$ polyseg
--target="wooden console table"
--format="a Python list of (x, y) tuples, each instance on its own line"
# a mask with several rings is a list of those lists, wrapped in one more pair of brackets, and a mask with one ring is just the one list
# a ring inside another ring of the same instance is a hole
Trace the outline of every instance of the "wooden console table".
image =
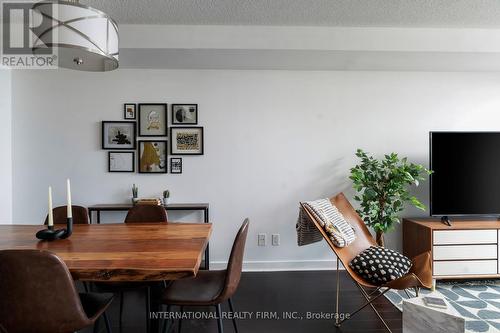
[[(167, 211), (203, 211), (203, 223), (209, 223), (209, 203), (175, 203), (164, 206)], [(127, 211), (133, 207), (131, 203), (129, 204), (98, 204), (88, 207), (88, 209), (90, 220), (90, 224), (94, 223), (93, 222), (93, 212), (96, 212), (97, 224), (100, 224), (101, 220), (101, 212), (122, 211)], [(209, 244), (207, 244), (205, 251), (205, 255), (203, 268), (209, 271)]]
[(452, 226), (445, 225), (438, 219), (403, 219), (403, 248), (404, 254), (411, 258), (423, 252), (431, 251), (433, 279), (489, 278), (500, 278), (499, 252), (500, 248), (499, 240), (500, 236), (500, 220), (452, 220)]

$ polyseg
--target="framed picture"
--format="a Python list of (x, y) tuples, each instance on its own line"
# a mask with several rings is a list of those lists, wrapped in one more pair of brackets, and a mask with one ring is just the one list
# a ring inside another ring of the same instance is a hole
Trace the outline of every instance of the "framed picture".
[(170, 149), (172, 155), (203, 155), (204, 150), (203, 127), (170, 127)]
[(139, 159), (138, 157), (139, 165), (139, 173), (167, 173), (167, 140), (145, 140), (138, 142), (139, 146)]
[(194, 125), (198, 124), (198, 104), (172, 104), (172, 124), (185, 124)]
[(135, 152), (108, 151), (108, 172), (135, 172)]
[(102, 121), (102, 149), (119, 149), (128, 150), (136, 148), (136, 122), (130, 121)]
[(136, 104), (132, 103), (128, 103), (124, 104), (124, 119), (131, 119), (135, 120), (136, 118)]
[(167, 136), (167, 104), (151, 104), (139, 104), (138, 109), (139, 113), (138, 116), (139, 136)]
[(182, 158), (170, 158), (170, 173), (175, 174), (182, 174)]

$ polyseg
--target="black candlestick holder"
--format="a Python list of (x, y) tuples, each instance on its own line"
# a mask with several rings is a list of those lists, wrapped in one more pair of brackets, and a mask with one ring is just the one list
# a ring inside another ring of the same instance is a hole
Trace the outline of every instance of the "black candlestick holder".
[(72, 216), (71, 218), (67, 218), (67, 227), (68, 228), (64, 229), (64, 234), (60, 236), (61, 239), (65, 239), (70, 237), (72, 235), (73, 225), (73, 221)]
[(54, 226), (48, 226), (47, 229), (41, 230), (36, 233), (36, 237), (41, 240), (46, 240), (50, 241), (58, 239), (65, 239), (71, 236), (73, 227), (73, 219), (71, 218), (67, 218), (67, 228), (65, 229), (60, 229), (56, 230), (55, 231)]

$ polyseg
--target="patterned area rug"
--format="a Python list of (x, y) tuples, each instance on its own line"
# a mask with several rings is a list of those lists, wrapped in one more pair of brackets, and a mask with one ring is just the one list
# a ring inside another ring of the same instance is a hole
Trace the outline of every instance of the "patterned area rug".
[[(436, 292), (442, 295), (465, 319), (467, 332), (500, 332), (500, 283), (496, 281), (473, 281), (469, 282), (452, 283), (448, 282), (443, 283), (439, 282), (436, 288)], [(404, 291), (400, 290), (390, 290), (384, 296), (402, 312), (402, 304), (403, 300), (408, 298)], [(419, 292), (421, 298), (432, 291), (423, 289)], [(409, 292), (412, 297), (416, 296), (413, 292)]]
[[(466, 326), (467, 332), (500, 332), (500, 282), (492, 281), (473, 281), (475, 282), (451, 283), (438, 283), (436, 292), (441, 294), (466, 320)], [(404, 291), (396, 291), (392, 290), (384, 295), (402, 312), (402, 300), (408, 298)], [(420, 297), (431, 292), (427, 290), (421, 290)], [(414, 293), (409, 292), (413, 298)]]

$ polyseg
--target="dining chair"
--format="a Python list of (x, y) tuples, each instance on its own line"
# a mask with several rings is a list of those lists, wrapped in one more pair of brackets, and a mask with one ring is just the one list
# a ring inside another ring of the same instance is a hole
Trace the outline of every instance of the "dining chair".
[(159, 205), (136, 205), (128, 211), (127, 215), (125, 219), (125, 223), (133, 223), (156, 222), (168, 222), (168, 218), (167, 213), (164, 207)]
[[(234, 241), (226, 270), (212, 271), (201, 270), (194, 278), (175, 280), (165, 289), (161, 297), (161, 303), (167, 306), (167, 312), (171, 312), (171, 306), (179, 306), (182, 313), (184, 306), (214, 306), (216, 310), (218, 327), (219, 333), (223, 333), (223, 324), (221, 314), (221, 303), (228, 301), (230, 311), (234, 313), (234, 308), (231, 298), (237, 290), (241, 276), (245, 244), (247, 236), (249, 223), (249, 218), (245, 219), (236, 236)], [(168, 321), (164, 321), (163, 329), (163, 333), (168, 332)], [(238, 332), (236, 320), (233, 315), (232, 320), (235, 332)], [(179, 321), (179, 331), (180, 333), (182, 321)]]
[[(124, 303), (124, 296), (126, 292), (134, 291), (144, 289), (146, 308), (146, 323), (147, 329), (149, 332), (150, 322), (149, 316), (151, 299), (151, 283), (143, 282), (102, 282), (94, 284), (98, 291), (109, 292), (116, 293), (119, 297), (119, 321), (120, 329), (121, 331)], [(125, 219), (125, 223), (164, 223), (168, 222), (167, 212), (163, 206), (155, 205), (137, 205), (129, 210)]]
[(47, 251), (33, 250), (1, 250), (0, 255), (0, 305), (0, 329), (9, 333), (25, 333), (29, 332), (46, 333), (65, 333), (74, 332), (96, 323), (98, 318), (104, 317), (109, 333), (111, 333), (105, 311), (111, 303), (113, 298), (113, 294), (99, 294), (89, 293), (79, 294), (76, 289), (71, 274), (63, 261), (53, 253)]
[[(73, 224), (89, 224), (89, 217), (88, 212), (86, 207), (72, 205)], [(67, 206), (59, 206), (54, 208), (53, 209), (53, 218), (54, 224), (67, 224)], [(90, 291), (86, 282), (81, 282), (86, 292)], [(44, 224), (47, 225), (48, 223), (48, 216), (47, 214)]]
[[(89, 217), (88, 213), (87, 208), (80, 206), (74, 206), (73, 204), (72, 208), (73, 224), (89, 224)], [(66, 224), (67, 214), (67, 206), (59, 206), (54, 208), (53, 209), (53, 214), (54, 224)], [(48, 215), (45, 220), (45, 225), (48, 224)]]
[[(382, 296), (391, 289), (400, 290), (414, 289), (417, 297), (420, 288), (426, 288), (430, 289), (432, 286), (432, 278), (431, 259), (430, 252), (425, 252), (420, 254), (412, 259), (412, 265), (409, 272), (401, 277), (381, 285), (375, 285), (365, 280), (350, 267), (349, 263), (360, 253), (364, 250), (377, 245), (375, 240), (362, 219), (346, 198), (342, 192), (329, 199), (330, 201), (338, 210), (355, 231), (356, 238), (350, 245), (343, 247), (337, 247), (324, 230), (320, 223), (306, 205), (300, 203), (302, 208), (316, 227), (337, 257), (336, 264), (337, 268), (336, 275), (336, 301), (335, 324), (338, 328), (345, 321), (351, 318), (365, 307), (370, 306), (385, 327), (387, 331), (392, 332), (383, 318), (373, 304), (373, 301)], [(340, 274), (340, 262), (343, 266), (345, 271), (359, 289), (366, 302), (358, 309), (350, 312), (350, 316), (340, 319), (339, 312)], [(365, 289), (372, 289), (370, 292)]]

